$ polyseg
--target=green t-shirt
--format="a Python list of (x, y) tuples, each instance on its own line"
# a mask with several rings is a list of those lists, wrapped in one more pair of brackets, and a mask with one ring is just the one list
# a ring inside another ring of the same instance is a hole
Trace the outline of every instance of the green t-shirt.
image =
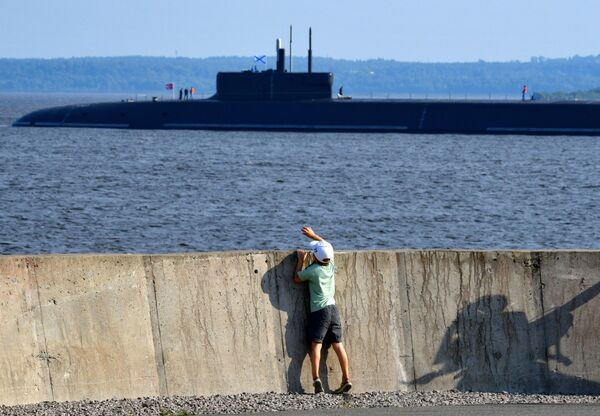
[(302, 271), (298, 272), (299, 278), (303, 281), (308, 281), (309, 285), (310, 299), (310, 308), (311, 312), (317, 311), (329, 305), (335, 304), (334, 296), (335, 290), (335, 280), (334, 275), (335, 267), (332, 260), (328, 265), (322, 265), (315, 262)]

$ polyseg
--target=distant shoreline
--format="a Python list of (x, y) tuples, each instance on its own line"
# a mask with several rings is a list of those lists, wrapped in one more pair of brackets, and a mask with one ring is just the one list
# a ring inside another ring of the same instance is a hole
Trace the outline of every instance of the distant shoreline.
[[(600, 73), (597, 69), (600, 62), (599, 56), (594, 56), (559, 59), (533, 58), (529, 61), (494, 62), (432, 63), (402, 62), (381, 59), (352, 61), (344, 59), (314, 58), (314, 71), (330, 72), (334, 74), (334, 92), (342, 85), (346, 93), (355, 96), (400, 96), (404, 97), (429, 95), (449, 98), (469, 96), (518, 97), (523, 85), (527, 85), (530, 92), (556, 91), (579, 92), (576, 98), (581, 98), (581, 93), (600, 88)], [(171, 92), (164, 90), (165, 83), (174, 83), (176, 89), (194, 86), (198, 97), (207, 96), (215, 91), (215, 76), (220, 71), (240, 71), (249, 69), (255, 65), (252, 57), (179, 58), (152, 57), (88, 57), (84, 58), (26, 59), (0, 58), (0, 93), (17, 92), (141, 94), (167, 95)], [(294, 70), (306, 71), (306, 58), (297, 56), (294, 60)], [(267, 58), (267, 66), (256, 68), (260, 70), (270, 68), (275, 60)]]

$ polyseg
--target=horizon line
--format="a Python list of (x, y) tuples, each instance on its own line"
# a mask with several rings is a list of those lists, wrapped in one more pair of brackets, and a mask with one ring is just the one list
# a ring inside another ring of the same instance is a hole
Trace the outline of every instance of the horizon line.
[[(392, 58), (385, 58), (381, 57), (373, 58), (340, 58), (325, 56), (314, 56), (313, 59), (318, 59), (340, 61), (355, 62), (386, 61), (400, 63), (423, 64), (466, 64), (489, 63), (495, 64), (516, 63), (531, 63), (536, 61), (571, 60), (581, 58), (600, 58), (600, 53), (596, 54), (584, 55), (577, 54), (564, 57), (555, 57), (533, 56), (526, 60), (515, 59), (511, 60), (483, 60), (483, 59), (459, 61), (417, 61), (399, 60)], [(184, 56), (146, 55), (82, 55), (80, 56), (32, 57), (14, 57), (0, 56), (0, 60), (13, 60), (17, 61), (34, 60), (46, 61), (59, 60), (92, 59), (111, 59), (134, 58), (147, 58), (173, 60), (199, 60), (222, 59), (232, 58), (247, 59), (252, 59), (253, 55), (218, 55), (202, 57)], [(293, 59), (307, 60), (307, 56), (293, 56)], [(276, 59), (275, 55), (267, 55), (267, 58)]]

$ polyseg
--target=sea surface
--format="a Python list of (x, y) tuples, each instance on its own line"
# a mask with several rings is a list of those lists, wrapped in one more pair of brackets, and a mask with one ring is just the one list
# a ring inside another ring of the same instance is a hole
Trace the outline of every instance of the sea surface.
[(340, 249), (453, 248), (496, 249), (600, 248), (600, 137), (566, 137), (303, 133), (180, 131), (151, 131), (9, 127), (17, 117), (35, 109), (71, 103), (118, 100), (126, 95), (26, 94), (0, 94), (0, 254), (101, 252), (106, 253), (155, 253), (255, 249), (293, 249), (305, 243), (299, 228), (309, 224)]

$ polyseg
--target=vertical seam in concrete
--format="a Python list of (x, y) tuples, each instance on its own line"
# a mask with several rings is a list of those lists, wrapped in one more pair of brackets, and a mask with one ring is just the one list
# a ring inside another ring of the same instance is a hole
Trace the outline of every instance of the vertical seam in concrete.
[[(169, 396), (168, 384), (166, 374), (164, 351), (162, 343), (162, 336), (159, 316), (155, 277), (153, 267), (154, 262), (151, 256), (145, 256), (143, 262), (147, 281), (149, 306), (150, 320), (154, 347), (155, 349), (155, 357), (157, 361), (157, 375), (159, 379), (159, 394)], [(163, 266), (161, 260), (160, 265), (162, 269)]]
[[(414, 391), (417, 391), (417, 379), (416, 374), (415, 355), (414, 350), (413, 329), (411, 312), (410, 299), (410, 289), (409, 276), (407, 270), (407, 252), (403, 253), (397, 253), (397, 261), (401, 260), (400, 258), (403, 254), (405, 258), (403, 262), (404, 266), (405, 282), (404, 289), (406, 292), (406, 296), (408, 304), (407, 306), (408, 316), (408, 320), (410, 337), (411, 349), (412, 361), (413, 383), (413, 387)], [(397, 277), (400, 279), (400, 276)]]
[[(154, 297), (156, 316), (157, 327), (158, 333), (158, 340), (160, 347), (160, 353), (162, 368), (162, 376), (164, 379), (164, 387), (167, 395), (169, 395), (168, 382), (166, 375), (165, 359), (164, 354), (164, 350), (162, 342), (162, 337), (160, 321), (158, 307), (157, 295), (155, 277), (153, 272), (152, 275), (152, 289)], [(162, 259), (160, 265), (164, 275), (164, 267)]]
[[(50, 389), (52, 401), (56, 400), (55, 399), (53, 381), (50, 366), (50, 361), (46, 338), (44, 321), (40, 295), (39, 285), (37, 275), (37, 273), (33, 272), (33, 278), (35, 282), (38, 305), (40, 312), (40, 321), (41, 323), (44, 346), (45, 361), (47, 366), (48, 376), (50, 385)], [(28, 275), (31, 279), (32, 273), (29, 260), (26, 260), (27, 270)]]
[(457, 264), (459, 275), (459, 304), (457, 308), (456, 322), (457, 342), (456, 340), (457, 347), (457, 351), (458, 359), (461, 370), (464, 370), (463, 366), (460, 341), (461, 339), (460, 330), (461, 332), (460, 323), (460, 319), (459, 321), (460, 316), (461, 304), (463, 300), (463, 274), (460, 257), (460, 252), (456, 252), (457, 260)]
[[(286, 362), (287, 353), (286, 349), (285, 340), (285, 331), (283, 327), (282, 311), (279, 307), (277, 315), (279, 320), (279, 324), (281, 341), (281, 350), (283, 355), (282, 360), (284, 369), (285, 383), (286, 391), (289, 392), (290, 388), (289, 382), (288, 367), (289, 366)], [(271, 261), (273, 254), (266, 256), (269, 260), (268, 267), (269, 273), (274, 273), (275, 276), (271, 275), (270, 278), (274, 277), (275, 281), (276, 298), (279, 305), (281, 305), (280, 292), (278, 278), (277, 274), (273, 271), (275, 266), (276, 261)]]
[[(541, 314), (543, 333), (543, 337), (544, 357), (546, 364), (546, 368), (550, 371), (549, 367), (548, 352), (547, 344), (548, 342), (546, 326), (545, 322), (542, 318), (545, 316), (544, 295), (544, 291), (543, 293), (544, 286), (542, 274), (542, 265), (541, 254), (538, 252), (532, 253), (532, 262), (534, 266), (537, 261), (538, 268), (540, 297)], [(533, 259), (534, 255), (536, 259)], [(549, 383), (549, 380), (545, 381)], [(535, 269), (532, 267), (533, 271)]]

